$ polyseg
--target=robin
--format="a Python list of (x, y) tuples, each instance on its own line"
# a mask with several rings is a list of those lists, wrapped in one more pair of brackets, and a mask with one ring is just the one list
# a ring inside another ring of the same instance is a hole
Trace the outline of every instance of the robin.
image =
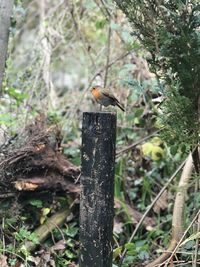
[(110, 105), (114, 106), (118, 106), (122, 111), (125, 111), (121, 104), (119, 102), (117, 98), (111, 93), (107, 90), (104, 89), (100, 86), (93, 86), (91, 90), (91, 92), (95, 100), (100, 104), (106, 107)]

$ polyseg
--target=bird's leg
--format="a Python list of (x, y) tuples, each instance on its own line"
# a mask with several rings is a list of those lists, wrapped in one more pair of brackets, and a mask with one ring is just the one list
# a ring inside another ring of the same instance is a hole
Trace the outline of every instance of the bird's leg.
[(102, 111), (102, 105), (100, 103), (100, 111)]

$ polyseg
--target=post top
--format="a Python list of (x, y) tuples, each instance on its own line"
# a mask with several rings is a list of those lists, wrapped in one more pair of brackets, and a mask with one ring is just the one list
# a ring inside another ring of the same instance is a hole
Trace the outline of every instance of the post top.
[(105, 114), (116, 115), (117, 113), (113, 111), (114, 112), (106, 111), (94, 111), (92, 112), (83, 112), (83, 114), (89, 114), (93, 115), (92, 114), (94, 115), (103, 114), (101, 115)]

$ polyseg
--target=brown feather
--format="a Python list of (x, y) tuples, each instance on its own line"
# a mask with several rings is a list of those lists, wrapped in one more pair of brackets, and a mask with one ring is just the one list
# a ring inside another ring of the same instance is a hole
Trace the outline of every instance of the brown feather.
[(107, 97), (111, 98), (116, 101), (119, 102), (113, 94), (105, 91), (104, 91), (101, 93)]
[(114, 105), (116, 105), (124, 112), (125, 111), (124, 108), (123, 108), (118, 100), (113, 94), (106, 91), (103, 91), (102, 94), (107, 97), (111, 98), (114, 102)]

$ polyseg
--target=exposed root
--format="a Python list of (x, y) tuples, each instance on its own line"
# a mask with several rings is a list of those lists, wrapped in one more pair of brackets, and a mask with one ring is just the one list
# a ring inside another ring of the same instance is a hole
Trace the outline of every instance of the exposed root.
[[(0, 156), (0, 182), (4, 183), (9, 191), (13, 186), (18, 190), (22, 191), (44, 189), (60, 190), (65, 191), (75, 192), (79, 190), (78, 185), (74, 185), (74, 181), (78, 176), (80, 172), (80, 168), (73, 165), (69, 161), (61, 152), (60, 144), (62, 139), (59, 127), (57, 125), (49, 126), (46, 122), (46, 117), (38, 116), (33, 124), (27, 126), (24, 132), (8, 146), (4, 147)], [(5, 193), (6, 189), (5, 187), (1, 190)]]

